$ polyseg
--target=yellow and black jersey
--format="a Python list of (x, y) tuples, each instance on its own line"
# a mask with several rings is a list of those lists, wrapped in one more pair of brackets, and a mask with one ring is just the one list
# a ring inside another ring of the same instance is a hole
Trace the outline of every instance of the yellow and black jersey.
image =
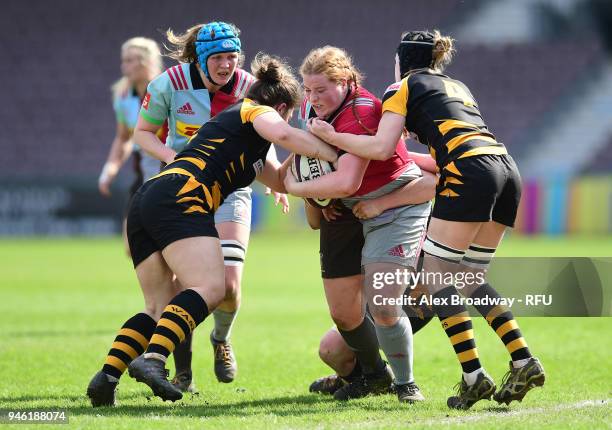
[(494, 135), (489, 131), (483, 120), (477, 104), (469, 89), (461, 82), (430, 70), (424, 70), (411, 73), (401, 81), (390, 86), (386, 91), (383, 98), (383, 113), (389, 111), (405, 116), (405, 128), (416, 136), (421, 143), (427, 145), (432, 156), (440, 169), (457, 159), (484, 154), (506, 154), (507, 152), (503, 144), (497, 142)]
[(206, 201), (194, 206), (194, 210), (215, 212), (227, 196), (238, 188), (250, 185), (263, 170), (270, 143), (261, 137), (254, 128), (253, 122), (260, 114), (276, 111), (271, 107), (259, 105), (249, 99), (245, 98), (218, 114), (203, 125), (191, 139), (186, 147), (176, 155), (174, 161), (166, 166), (155, 178), (171, 174), (186, 175), (186, 182), (182, 189), (177, 193), (177, 197), (190, 198), (193, 190), (202, 191)]

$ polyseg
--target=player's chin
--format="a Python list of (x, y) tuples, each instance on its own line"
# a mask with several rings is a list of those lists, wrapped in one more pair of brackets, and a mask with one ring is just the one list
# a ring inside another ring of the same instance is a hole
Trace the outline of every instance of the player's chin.
[(227, 84), (231, 79), (232, 75), (230, 74), (215, 74), (215, 82), (221, 86), (223, 86)]
[(325, 119), (328, 115), (328, 113), (326, 109), (318, 108), (320, 109), (314, 108), (315, 113), (318, 119)]

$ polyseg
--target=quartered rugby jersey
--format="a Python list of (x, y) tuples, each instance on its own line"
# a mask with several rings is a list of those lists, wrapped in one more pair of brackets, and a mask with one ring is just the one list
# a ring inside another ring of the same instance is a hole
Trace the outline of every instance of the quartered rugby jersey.
[(483, 154), (506, 154), (507, 152), (503, 144), (497, 142), (494, 135), (489, 131), (483, 120), (477, 104), (469, 90), (464, 84), (445, 75), (424, 70), (412, 73), (400, 81), (390, 86), (386, 91), (383, 98), (383, 113), (389, 111), (405, 116), (405, 128), (417, 137), (419, 142), (428, 146), (431, 154), (440, 169), (456, 159)]
[(195, 63), (184, 63), (172, 67), (168, 69), (149, 84), (140, 114), (144, 119), (151, 123), (160, 125), (168, 118), (168, 136), (165, 144), (178, 152), (185, 148), (189, 140), (201, 126), (224, 109), (233, 104), (245, 96), (255, 79), (252, 75), (241, 69), (236, 70), (231, 80), (217, 92), (211, 93), (207, 90), (198, 71)]
[(135, 90), (131, 88), (124, 90), (120, 95), (114, 97), (113, 102), (113, 108), (115, 112), (117, 122), (126, 126), (132, 134), (138, 119), (138, 115), (142, 101)]
[[(115, 112), (117, 122), (127, 127), (131, 136), (136, 126), (141, 105), (143, 100), (138, 95), (135, 89), (129, 88), (113, 99), (113, 108)], [(133, 144), (133, 149), (140, 154), (139, 158), (140, 168), (145, 180), (158, 173), (160, 168), (160, 162), (147, 154), (137, 145)], [(156, 134), (161, 141), (165, 143), (167, 132), (167, 123), (162, 126)]]
[[(237, 189), (251, 184), (264, 168), (267, 153), (271, 144), (260, 136), (253, 127), (253, 122), (259, 115), (269, 112), (276, 112), (273, 108), (259, 105), (246, 98), (221, 112), (203, 125), (190, 141), (183, 151), (179, 152), (174, 161), (166, 167), (157, 177), (169, 174), (181, 174), (187, 177), (184, 186), (176, 196), (194, 201), (191, 211), (207, 212), (216, 210), (228, 195)], [(202, 186), (207, 202), (199, 202), (187, 194)]]
[[(351, 90), (337, 111), (330, 115), (328, 121), (337, 132), (360, 135), (376, 133), (382, 114), (381, 101), (364, 88), (358, 88), (356, 98)], [(371, 160), (367, 167), (360, 187), (354, 195), (359, 196), (367, 194), (396, 179), (406, 170), (406, 166), (413, 163), (403, 142), (400, 140), (392, 157), (384, 161)], [(304, 129), (307, 120), (316, 116), (314, 109), (308, 101), (304, 99), (300, 111), (300, 125)]]

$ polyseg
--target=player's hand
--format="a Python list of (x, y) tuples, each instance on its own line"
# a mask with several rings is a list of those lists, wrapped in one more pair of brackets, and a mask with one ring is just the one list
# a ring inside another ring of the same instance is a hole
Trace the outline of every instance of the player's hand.
[(266, 187), (265, 191), (265, 195), (269, 195), (273, 194), (274, 196), (274, 202), (276, 207), (280, 202), (282, 205), (282, 213), (286, 214), (290, 211), (290, 206), (288, 198), (286, 194), (273, 191), (268, 187)]
[(321, 211), (323, 216), (328, 222), (333, 221), (339, 217), (341, 216), (341, 212), (333, 205), (329, 205), (331, 206), (321, 209)]
[(112, 194), (110, 190), (110, 181), (107, 180), (105, 181), (100, 180), (98, 183), (98, 187), (100, 194), (101, 194), (105, 197), (111, 197)]
[(176, 152), (172, 150), (171, 150), (164, 160), (160, 160), (163, 162), (167, 165), (172, 163), (173, 162), (174, 162), (176, 156)]
[(334, 128), (328, 123), (324, 121), (317, 118), (311, 118), (308, 122), (308, 130), (316, 136), (325, 141), (329, 142), (335, 132)]
[(382, 213), (384, 209), (374, 200), (370, 200), (366, 201), (361, 201), (356, 204), (353, 208), (353, 212), (356, 217), (363, 220), (368, 219), (374, 218)]
[(98, 181), (98, 187), (100, 194), (106, 197), (110, 197), (111, 195), (110, 187), (113, 179), (108, 172), (109, 168), (105, 166), (100, 175)]
[(294, 194), (296, 186), (298, 183), (297, 179), (294, 176), (290, 171), (287, 171), (283, 181), (285, 188), (290, 194)]

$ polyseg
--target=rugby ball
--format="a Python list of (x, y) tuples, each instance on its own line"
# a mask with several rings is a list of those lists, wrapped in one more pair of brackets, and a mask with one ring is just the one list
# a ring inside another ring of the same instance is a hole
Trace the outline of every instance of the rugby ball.
[[(334, 171), (333, 165), (327, 161), (315, 158), (303, 156), (295, 153), (291, 168), (292, 173), (298, 182), (308, 181), (319, 177)], [(333, 199), (320, 199), (306, 198), (307, 201), (314, 206), (320, 208), (325, 208), (332, 203)]]

